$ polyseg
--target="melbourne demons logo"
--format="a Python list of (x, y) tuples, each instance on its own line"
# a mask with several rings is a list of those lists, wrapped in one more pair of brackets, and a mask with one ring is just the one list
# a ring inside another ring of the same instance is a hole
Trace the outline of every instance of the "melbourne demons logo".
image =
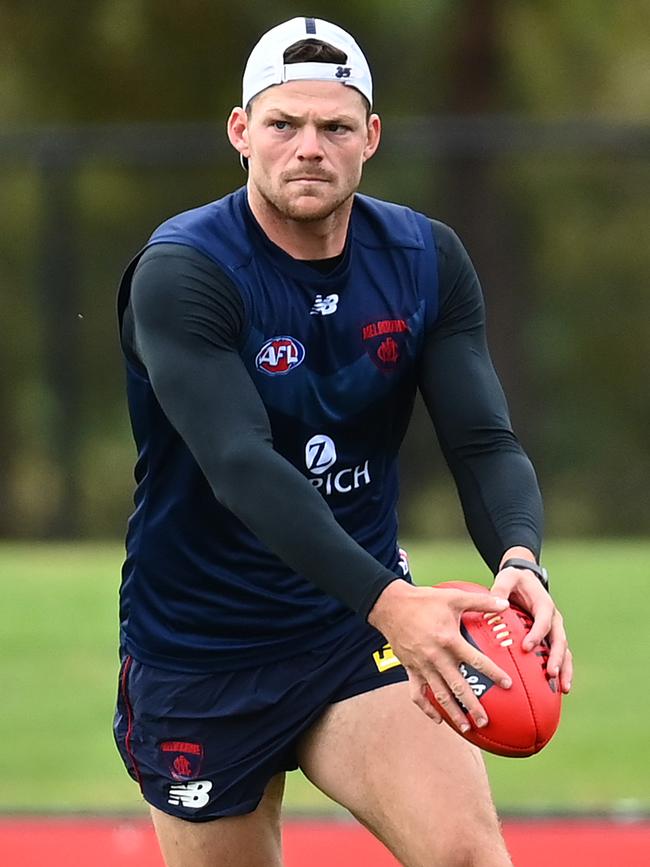
[(267, 340), (258, 352), (255, 360), (256, 368), (267, 375), (273, 376), (286, 374), (301, 364), (305, 356), (305, 350), (302, 344), (294, 338), (289, 336), (279, 336)]
[(203, 748), (201, 744), (191, 742), (175, 741), (167, 741), (160, 744), (160, 749), (164, 756), (168, 770), (173, 779), (179, 781), (187, 780), (197, 777), (200, 771), (203, 759)]
[(400, 361), (405, 338), (411, 330), (403, 318), (397, 319), (385, 319), (370, 323), (362, 327), (362, 338), (365, 343), (368, 353), (375, 364), (383, 371), (390, 371), (396, 369)]

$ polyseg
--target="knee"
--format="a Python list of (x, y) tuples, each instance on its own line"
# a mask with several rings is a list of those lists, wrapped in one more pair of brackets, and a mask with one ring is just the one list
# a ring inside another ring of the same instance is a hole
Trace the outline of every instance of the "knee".
[(474, 817), (460, 827), (456, 827), (450, 830), (445, 843), (440, 849), (444, 850), (445, 854), (440, 863), (448, 867), (512, 867), (512, 862), (508, 854), (498, 821), (495, 817)]

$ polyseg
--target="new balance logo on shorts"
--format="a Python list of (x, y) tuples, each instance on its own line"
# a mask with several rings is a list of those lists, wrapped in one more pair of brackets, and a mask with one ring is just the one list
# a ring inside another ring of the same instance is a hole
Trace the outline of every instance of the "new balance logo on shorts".
[(183, 784), (170, 786), (168, 803), (175, 806), (182, 806), (189, 809), (198, 809), (207, 805), (210, 799), (208, 794), (212, 788), (212, 782), (208, 781), (196, 781)]

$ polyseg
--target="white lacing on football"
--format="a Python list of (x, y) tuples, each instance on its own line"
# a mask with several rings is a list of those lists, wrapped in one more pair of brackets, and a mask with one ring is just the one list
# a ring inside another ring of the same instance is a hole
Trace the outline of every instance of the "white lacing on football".
[(494, 632), (501, 647), (507, 647), (512, 645), (513, 641), (509, 636), (507, 625), (503, 621), (500, 615), (496, 613), (487, 612), (482, 617), (487, 621), (487, 625), (491, 625)]

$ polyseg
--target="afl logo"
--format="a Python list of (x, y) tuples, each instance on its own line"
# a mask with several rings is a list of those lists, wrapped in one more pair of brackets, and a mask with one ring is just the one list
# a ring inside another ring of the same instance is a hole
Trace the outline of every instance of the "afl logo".
[(305, 349), (299, 341), (289, 336), (279, 336), (267, 340), (258, 352), (255, 360), (256, 368), (265, 374), (273, 376), (286, 374), (301, 364), (305, 356)]

